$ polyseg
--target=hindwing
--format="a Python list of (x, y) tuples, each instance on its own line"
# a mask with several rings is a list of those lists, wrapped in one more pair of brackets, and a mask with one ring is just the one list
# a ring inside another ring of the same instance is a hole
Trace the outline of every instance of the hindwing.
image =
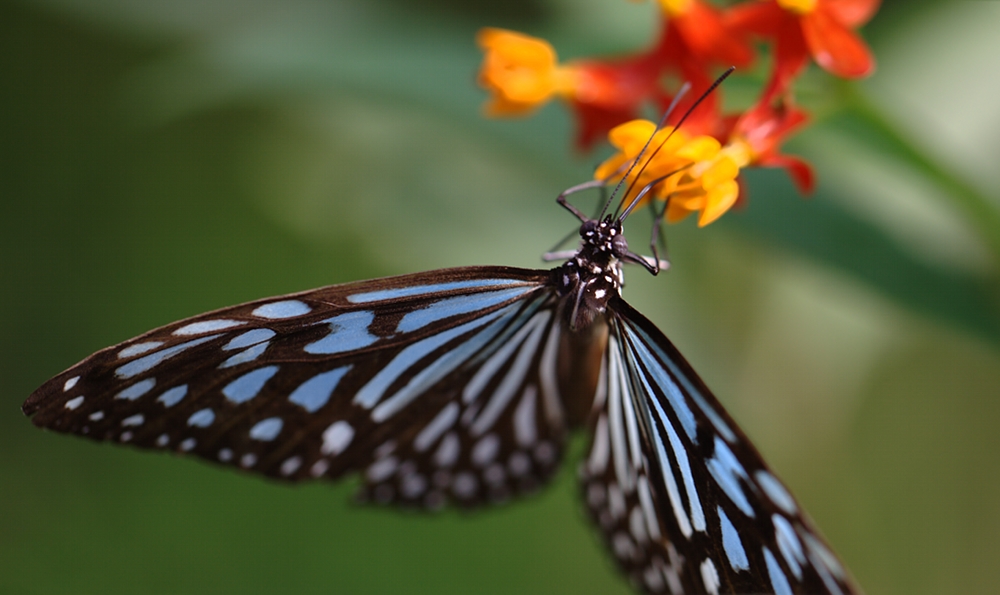
[(580, 471), (586, 503), (617, 560), (635, 584), (652, 593), (820, 593), (845, 594), (857, 592), (843, 567), (819, 536), (790, 493), (768, 468), (757, 451), (668, 339), (652, 323), (618, 298), (609, 309), (610, 331), (591, 421), (594, 441)]

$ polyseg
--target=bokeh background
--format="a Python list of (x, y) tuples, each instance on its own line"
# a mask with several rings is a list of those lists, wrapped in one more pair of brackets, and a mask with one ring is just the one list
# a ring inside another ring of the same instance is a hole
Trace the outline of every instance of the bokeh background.
[[(551, 105), (529, 120), (494, 122), (481, 117), (473, 33), (483, 25), (511, 27), (552, 40), (563, 57), (630, 52), (648, 43), (654, 31), (654, 5), (616, 0), (287, 0), (35, 0), (1, 0), (0, 19), (0, 591), (15, 593), (628, 593), (583, 513), (571, 464), (538, 497), (478, 513), (413, 514), (352, 505), (352, 482), (288, 487), (192, 461), (39, 432), (18, 411), (22, 400), (41, 382), (94, 351), (170, 321), (237, 302), (362, 278), (469, 264), (533, 265), (574, 223), (552, 200), (560, 190), (586, 179), (600, 155), (575, 155), (570, 146), (572, 120), (561, 106)], [(858, 85), (832, 85), (820, 75), (806, 80), (803, 98), (820, 120), (791, 145), (819, 169), (820, 189), (811, 199), (800, 199), (780, 172), (752, 172), (749, 207), (699, 231), (690, 221), (667, 230), (673, 270), (657, 278), (632, 270), (626, 295), (678, 344), (807, 508), (869, 594), (1000, 593), (1000, 236), (989, 233), (1000, 206), (998, 38), (1000, 3), (889, 1), (865, 31), (880, 62), (876, 76)], [(632, 237), (646, 235), (644, 217)]]

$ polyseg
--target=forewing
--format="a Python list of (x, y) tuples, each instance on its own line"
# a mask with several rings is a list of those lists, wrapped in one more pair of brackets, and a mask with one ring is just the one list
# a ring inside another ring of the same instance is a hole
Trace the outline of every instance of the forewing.
[(635, 584), (652, 593), (822, 593), (845, 594), (857, 592), (845, 570), (816, 532), (790, 493), (767, 467), (756, 450), (672, 344), (653, 324), (619, 299), (609, 311), (610, 332), (592, 417), (593, 445), (581, 469), (585, 499), (616, 558)]
[(549, 477), (558, 462), (565, 435), (552, 364), (560, 330), (553, 320), (555, 301), (546, 272), (496, 267), (469, 267), (341, 285), (238, 305), (174, 323), (96, 353), (42, 385), (22, 406), (38, 426), (94, 439), (189, 454), (281, 479), (334, 478), (352, 470), (364, 472), (364, 494), (376, 500), (435, 507), (452, 500), (464, 505), (504, 499), (513, 492), (531, 489)]

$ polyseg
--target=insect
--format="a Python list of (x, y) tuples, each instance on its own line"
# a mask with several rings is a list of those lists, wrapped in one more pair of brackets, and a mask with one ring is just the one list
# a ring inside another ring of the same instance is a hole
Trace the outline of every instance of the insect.
[(442, 270), (332, 286), (233, 306), (170, 324), (94, 354), (40, 386), (25, 402), (22, 410), (40, 427), (91, 438), (195, 456), (281, 480), (333, 479), (354, 472), (362, 475), (361, 498), (381, 503), (435, 509), (450, 504), (467, 507), (503, 501), (547, 483), (559, 465), (569, 431), (582, 425), (590, 434), (590, 448), (579, 469), (584, 501), (621, 568), (638, 588), (651, 593), (856, 593), (852, 579), (762, 457), (669, 340), (621, 297), (624, 262), (638, 263), (656, 274), (661, 261), (630, 252), (622, 227), (632, 205), (592, 219), (568, 203), (566, 191), (558, 201), (580, 220), (580, 248), (552, 271), (482, 266)]

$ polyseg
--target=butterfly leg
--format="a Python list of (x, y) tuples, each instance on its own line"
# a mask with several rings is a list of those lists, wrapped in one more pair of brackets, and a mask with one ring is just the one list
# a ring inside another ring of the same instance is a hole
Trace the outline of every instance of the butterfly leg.
[(569, 195), (593, 188), (599, 188), (604, 186), (606, 182), (603, 180), (592, 180), (569, 188), (558, 195), (557, 199), (557, 203), (569, 211), (582, 222), (586, 222), (592, 219), (576, 207), (567, 201)]

